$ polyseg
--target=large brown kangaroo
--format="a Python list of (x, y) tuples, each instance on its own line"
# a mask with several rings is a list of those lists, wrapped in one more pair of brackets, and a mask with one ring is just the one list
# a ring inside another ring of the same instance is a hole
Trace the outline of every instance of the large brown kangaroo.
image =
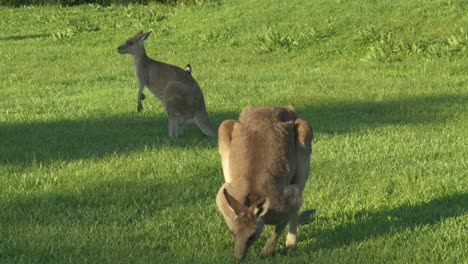
[(151, 32), (145, 33), (142, 31), (137, 33), (123, 44), (118, 47), (118, 53), (123, 54), (129, 53), (132, 57), (133, 63), (138, 79), (138, 88), (137, 111), (141, 112), (143, 108), (142, 101), (144, 98), (143, 90), (145, 86), (160, 100), (168, 116), (169, 124), (169, 136), (176, 138), (182, 134), (186, 124), (193, 122), (198, 126), (205, 135), (215, 137), (217, 136), (217, 132), (211, 124), (207, 113), (203, 94), (199, 86), (188, 70), (184, 70), (176, 66), (157, 61), (150, 58), (145, 53), (144, 42), (148, 37)]
[(298, 119), (294, 108), (290, 106), (286, 108), (282, 107), (267, 106), (258, 108), (248, 107), (242, 110), (238, 120), (226, 120), (220, 125), (218, 139), (225, 182), (217, 194), (216, 202), (234, 238), (235, 244), (234, 254), (236, 258), (241, 259), (246, 255), (248, 249), (261, 234), (264, 224), (275, 225), (275, 229), (271, 237), (263, 248), (263, 253), (271, 255), (279, 236), (288, 223), (290, 225), (285, 246), (290, 247), (297, 245), (296, 235), (298, 222), (298, 213), (302, 203), (302, 194), (309, 175), (313, 133), (311, 128), (305, 120)]

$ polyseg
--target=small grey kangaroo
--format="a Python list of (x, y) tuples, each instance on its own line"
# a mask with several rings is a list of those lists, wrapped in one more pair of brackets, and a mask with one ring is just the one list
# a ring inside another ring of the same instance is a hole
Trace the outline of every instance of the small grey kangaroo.
[(169, 137), (176, 138), (183, 135), (184, 129), (187, 124), (194, 122), (206, 136), (217, 137), (217, 130), (212, 126), (207, 113), (203, 94), (198, 84), (188, 71), (173, 65), (168, 64), (151, 59), (147, 55), (144, 46), (144, 42), (152, 32), (145, 33), (141, 30), (121, 45), (117, 49), (120, 54), (131, 54), (138, 81), (137, 111), (141, 112), (143, 108), (142, 101), (144, 97), (143, 91), (145, 86), (160, 100), (167, 114), (169, 123)]

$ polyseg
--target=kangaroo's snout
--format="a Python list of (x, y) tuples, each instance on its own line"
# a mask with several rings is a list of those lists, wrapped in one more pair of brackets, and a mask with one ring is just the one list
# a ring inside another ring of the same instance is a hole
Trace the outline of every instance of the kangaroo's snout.
[(124, 47), (124, 45), (122, 45), (118, 47), (117, 50), (120, 54), (125, 54), (126, 53)]
[(246, 255), (246, 252), (244, 251), (242, 252), (235, 252), (234, 257), (235, 257), (237, 261), (241, 261), (245, 259)]

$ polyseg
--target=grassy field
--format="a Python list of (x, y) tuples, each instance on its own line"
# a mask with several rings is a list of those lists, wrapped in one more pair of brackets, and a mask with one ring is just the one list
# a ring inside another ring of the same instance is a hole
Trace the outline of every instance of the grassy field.
[(282, 237), (273, 257), (267, 259), (259, 254), (272, 228), (266, 228), (262, 237), (251, 249), (247, 261), (258, 263), (468, 263), (468, 245), (468, 4), (463, 0), (405, 1), (281, 1), (227, 0), (221, 3), (189, 6), (140, 5), (120, 6), (36, 7), (0, 8), (0, 263), (221, 263), (233, 261), (233, 241), (215, 204), (215, 196), (223, 180), (216, 140), (207, 138), (192, 125), (181, 140), (170, 140), (167, 135), (167, 119), (159, 102), (147, 94), (143, 113), (136, 113), (137, 86), (130, 58), (117, 54), (116, 47), (140, 29), (154, 31), (146, 43), (147, 52), (153, 58), (181, 66), (191, 63), (195, 77), (202, 88), (211, 117), (216, 125), (229, 118), (235, 118), (246, 105), (294, 105), (300, 116), (314, 126), (315, 136), (311, 175), (305, 191), (303, 208), (316, 208), (318, 213), (299, 229), (299, 244), (296, 250), (286, 251)]

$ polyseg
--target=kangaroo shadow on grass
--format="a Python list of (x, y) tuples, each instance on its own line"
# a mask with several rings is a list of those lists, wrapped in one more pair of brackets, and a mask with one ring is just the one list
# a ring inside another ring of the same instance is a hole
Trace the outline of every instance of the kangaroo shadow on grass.
[(300, 117), (310, 122), (315, 132), (319, 133), (334, 134), (339, 134), (391, 125), (442, 124), (453, 118), (457, 111), (466, 111), (466, 104), (468, 101), (468, 96), (460, 95), (432, 95), (428, 96), (420, 96), (394, 100), (370, 101), (344, 101), (329, 103), (317, 102), (313, 102), (306, 107), (297, 107)]
[[(101, 157), (109, 154), (130, 152), (146, 148), (156, 148), (168, 145), (183, 148), (194, 146), (216, 147), (217, 140), (206, 136), (193, 124), (188, 125), (183, 136), (178, 139), (169, 139), (168, 134), (168, 122), (166, 117), (163, 113), (159, 113), (154, 116), (132, 114), (83, 120), (66, 120), (22, 123), (0, 123), (0, 162), (17, 163), (42, 162), (48, 162), (56, 160), (62, 160), (66, 161), (87, 158)], [(232, 118), (236, 114), (224, 113), (219, 113), (210, 119), (216, 128), (223, 119)]]
[[(449, 218), (453, 218), (467, 214), (468, 208), (468, 193), (457, 193), (452, 195), (435, 199), (425, 203), (421, 203), (413, 205), (404, 205), (397, 208), (377, 211), (371, 211), (363, 210), (351, 215), (346, 216), (345, 219), (353, 219), (352, 223), (347, 223), (326, 229), (316, 229), (313, 222), (302, 227), (303, 232), (307, 233), (311, 236), (317, 238), (317, 242), (313, 242), (309, 247), (313, 251), (320, 249), (330, 249), (337, 248), (361, 241), (385, 235), (398, 233), (405, 230), (409, 230), (428, 225), (435, 225)], [(327, 221), (327, 219), (323, 219), (319, 221)], [(320, 214), (318, 209), (318, 218)]]

